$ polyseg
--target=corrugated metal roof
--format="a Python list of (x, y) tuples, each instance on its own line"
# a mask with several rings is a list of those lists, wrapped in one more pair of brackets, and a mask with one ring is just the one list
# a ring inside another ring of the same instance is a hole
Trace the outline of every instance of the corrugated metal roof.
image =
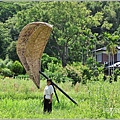
[(120, 62), (116, 62), (116, 63), (106, 67), (107, 68), (111, 68), (115, 67), (116, 68), (120, 68)]
[(93, 52), (102, 51), (106, 51), (106, 47), (104, 47), (94, 50), (93, 51)]
[(120, 46), (117, 46), (117, 49), (120, 50)]
[[(102, 51), (106, 51), (106, 47), (104, 47), (100, 48), (92, 51), (95, 52)], [(120, 50), (120, 46), (117, 46), (117, 49)]]

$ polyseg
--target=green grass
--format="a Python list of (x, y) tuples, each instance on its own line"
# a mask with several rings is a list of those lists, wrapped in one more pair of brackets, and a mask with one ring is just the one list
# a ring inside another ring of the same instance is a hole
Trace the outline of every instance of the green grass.
[(61, 119), (64, 118), (102, 118), (100, 119), (106, 118), (110, 118), (108, 119), (115, 118), (120, 118), (120, 78), (117, 82), (113, 82), (111, 85), (109, 82), (105, 81), (106, 82), (98, 81), (94, 82), (94, 81), (89, 82), (85, 85), (80, 84), (79, 86), (72, 87), (71, 83), (69, 82), (57, 84), (59, 86), (78, 103), (78, 106), (75, 105), (59, 91), (57, 89), (58, 98), (59, 96), (60, 103), (57, 103), (57, 101), (54, 94), (53, 99), (53, 110), (51, 114), (47, 115), (43, 114), (43, 106), (42, 102), (43, 98), (43, 91), (46, 84), (46, 81), (42, 80), (41, 83), (41, 89), (38, 90), (31, 80), (23, 80), (6, 78), (4, 80), (0, 78), (0, 118), (52, 118), (50, 119), (57, 118)]

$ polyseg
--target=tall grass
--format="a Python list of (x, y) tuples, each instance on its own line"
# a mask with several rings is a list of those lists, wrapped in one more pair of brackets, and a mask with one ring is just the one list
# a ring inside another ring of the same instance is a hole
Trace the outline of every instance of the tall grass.
[(60, 91), (56, 90), (60, 101), (60, 103), (58, 103), (54, 94), (53, 101), (53, 110), (51, 114), (47, 115), (43, 114), (43, 106), (42, 102), (43, 98), (43, 91), (46, 84), (46, 81), (42, 80), (41, 83), (41, 88), (39, 91), (36, 87), (31, 80), (20, 80), (7, 78), (3, 79), (0, 80), (0, 118), (60, 118), (58, 119), (65, 118), (110, 118), (120, 118), (120, 78), (117, 82), (113, 82), (111, 85), (108, 81), (103, 82), (102, 80), (100, 81), (91, 81), (84, 85), (82, 84), (76, 85), (75, 87), (69, 82), (57, 84), (65, 91), (77, 102), (78, 102), (78, 106), (74, 105), (70, 100), (63, 95)]

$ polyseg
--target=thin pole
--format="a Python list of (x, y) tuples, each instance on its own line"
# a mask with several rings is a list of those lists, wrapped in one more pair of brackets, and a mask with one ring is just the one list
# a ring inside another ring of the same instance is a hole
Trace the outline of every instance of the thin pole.
[(57, 88), (68, 98), (75, 104), (78, 105), (76, 102), (77, 101), (75, 101), (67, 94), (60, 88), (54, 83), (53, 83), (56, 88)]
[[(52, 85), (53, 85), (57, 88), (68, 98), (75, 104), (78, 105), (76, 101), (75, 101), (67, 94), (59, 87), (53, 82), (52, 81)], [(48, 78), (48, 77), (40, 71), (38, 72), (43, 75), (47, 80)]]
[(59, 99), (57, 95), (56, 90), (54, 86), (53, 84), (53, 86), (54, 92), (57, 100), (59, 104)]

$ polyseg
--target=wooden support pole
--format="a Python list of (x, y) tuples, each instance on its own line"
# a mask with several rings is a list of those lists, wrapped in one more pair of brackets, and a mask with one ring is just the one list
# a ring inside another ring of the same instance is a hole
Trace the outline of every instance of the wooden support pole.
[[(74, 104), (78, 105), (76, 101), (75, 101), (67, 94), (59, 87), (53, 82), (52, 81), (52, 85), (59, 89), (65, 96), (71, 100)], [(47, 76), (40, 71), (38, 72), (43, 75), (46, 79), (49, 79)], [(57, 97), (56, 96), (56, 98), (57, 98)]]

